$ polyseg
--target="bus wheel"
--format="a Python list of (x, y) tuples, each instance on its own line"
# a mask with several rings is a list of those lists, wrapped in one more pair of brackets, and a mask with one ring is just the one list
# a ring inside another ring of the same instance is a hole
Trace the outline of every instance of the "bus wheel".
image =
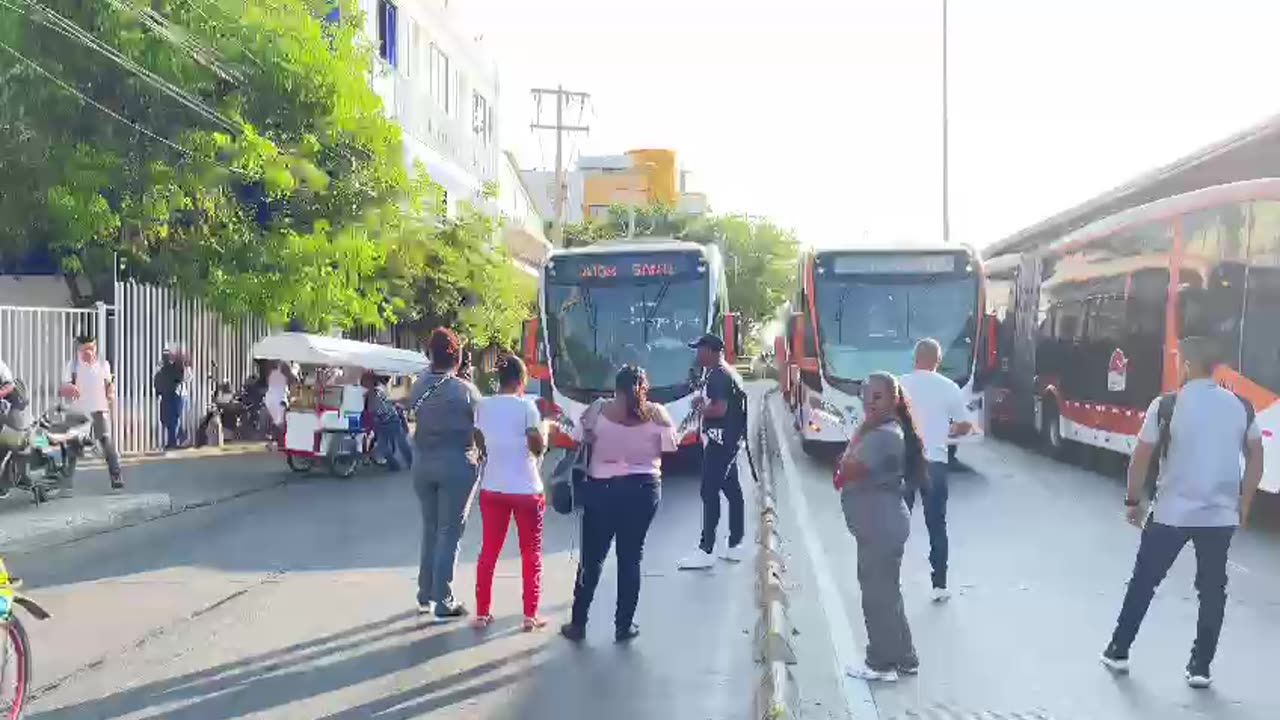
[(1041, 435), (1044, 451), (1049, 455), (1057, 459), (1065, 459), (1066, 453), (1066, 442), (1062, 436), (1060, 416), (1056, 402), (1046, 399), (1042, 416)]

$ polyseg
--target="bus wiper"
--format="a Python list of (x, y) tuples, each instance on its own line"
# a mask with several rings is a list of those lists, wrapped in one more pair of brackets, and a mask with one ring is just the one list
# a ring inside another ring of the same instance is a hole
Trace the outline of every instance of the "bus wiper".
[(672, 281), (668, 279), (663, 281), (658, 293), (655, 297), (652, 309), (646, 309), (643, 321), (642, 338), (642, 342), (647, 345), (649, 341), (649, 330), (650, 326), (654, 321), (658, 310), (669, 290)]
[(592, 300), (589, 286), (583, 285), (580, 289), (581, 291), (580, 296), (586, 312), (588, 324), (592, 334), (592, 352), (598, 356), (598, 311)]
[(842, 320), (845, 312), (845, 301), (849, 292), (852, 288), (852, 284), (845, 284), (842, 288), (837, 300), (837, 309), (834, 318), (833, 318), (837, 326), (837, 344), (843, 344), (843, 324)]

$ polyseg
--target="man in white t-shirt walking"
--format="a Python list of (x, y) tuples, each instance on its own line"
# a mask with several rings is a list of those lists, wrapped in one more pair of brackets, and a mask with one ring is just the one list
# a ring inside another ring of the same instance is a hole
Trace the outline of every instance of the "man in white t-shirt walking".
[[(93, 434), (100, 444), (108, 467), (112, 489), (120, 490), (124, 487), (118, 453), (112, 440), (110, 415), (114, 405), (114, 380), (110, 365), (106, 360), (99, 357), (96, 339), (88, 334), (77, 338), (77, 354), (65, 369), (61, 395), (71, 400), (71, 411), (91, 417)], [(65, 478), (59, 492), (64, 495), (71, 493), (70, 478)]]
[[(970, 432), (971, 428), (962, 392), (955, 382), (937, 372), (942, 354), (940, 343), (927, 337), (916, 344), (914, 355), (914, 370), (900, 379), (914, 414), (922, 440), (928, 475), (927, 486), (920, 490), (924, 516), (930, 540), (929, 558), (932, 571), (933, 600), (942, 603), (949, 598), (947, 581), (949, 550), (946, 520), (946, 508), (948, 500), (948, 440)], [(914, 508), (915, 491), (906, 497), (908, 508)]]

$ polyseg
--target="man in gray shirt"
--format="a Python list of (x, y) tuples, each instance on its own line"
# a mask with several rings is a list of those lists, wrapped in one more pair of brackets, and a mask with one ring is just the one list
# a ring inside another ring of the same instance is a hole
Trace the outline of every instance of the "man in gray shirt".
[(458, 618), (468, 614), (468, 610), (454, 595), (452, 585), (460, 541), (469, 512), (477, 479), (478, 460), (475, 439), (475, 412), (481, 395), (473, 384), (457, 375), (461, 360), (461, 347), (458, 337), (452, 331), (442, 328), (434, 331), (428, 341), (432, 366), (416, 380), (408, 398), (408, 406), (416, 411), (413, 470), (415, 491), (420, 501), (423, 527), (417, 600), (420, 614), (433, 613), (440, 618)]
[[(1197, 565), (1195, 584), (1200, 599), (1197, 631), (1185, 677), (1192, 687), (1207, 688), (1211, 683), (1210, 666), (1214, 658), (1225, 612), (1228, 550), (1236, 528), (1244, 526), (1263, 472), (1263, 448), (1259, 428), (1241, 398), (1216, 384), (1212, 376), (1220, 361), (1215, 344), (1208, 338), (1186, 338), (1180, 342), (1183, 381), (1168, 422), (1166, 455), (1160, 465), (1157, 499), (1149, 512), (1141, 495), (1156, 448), (1161, 444), (1160, 397), (1153, 401), (1147, 412), (1129, 468), (1126, 504), (1129, 521), (1143, 530), (1136, 561), (1112, 639), (1102, 657), (1102, 663), (1115, 672), (1128, 672), (1129, 651), (1157, 588), (1188, 540), (1194, 545)], [(1242, 450), (1246, 461), (1241, 472)]]

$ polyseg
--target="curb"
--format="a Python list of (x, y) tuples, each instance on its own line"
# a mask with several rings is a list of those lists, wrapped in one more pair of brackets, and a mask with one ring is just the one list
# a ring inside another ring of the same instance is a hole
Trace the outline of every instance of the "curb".
[(755, 656), (761, 670), (754, 699), (753, 716), (757, 720), (787, 720), (799, 717), (799, 692), (790, 666), (798, 662), (791, 641), (793, 628), (788, 615), (789, 601), (784, 580), (786, 570), (778, 528), (779, 519), (776, 496), (776, 480), (773, 468), (775, 452), (770, 437), (768, 399), (772, 393), (765, 393), (765, 404), (754, 437), (760, 468), (760, 484), (755, 494), (759, 516), (755, 567), (757, 575), (755, 587), (760, 616), (755, 631)]
[(83, 500), (87, 510), (102, 500), (102, 496), (91, 496), (58, 500), (58, 512), (41, 516), (41, 510), (37, 509), (23, 521), (35, 525), (34, 529), (15, 538), (12, 532), (0, 531), (0, 548), (6, 553), (17, 554), (62, 545), (122, 528), (155, 520), (182, 511), (175, 507), (170, 496), (164, 492), (112, 497), (105, 511), (66, 515), (67, 503)]

